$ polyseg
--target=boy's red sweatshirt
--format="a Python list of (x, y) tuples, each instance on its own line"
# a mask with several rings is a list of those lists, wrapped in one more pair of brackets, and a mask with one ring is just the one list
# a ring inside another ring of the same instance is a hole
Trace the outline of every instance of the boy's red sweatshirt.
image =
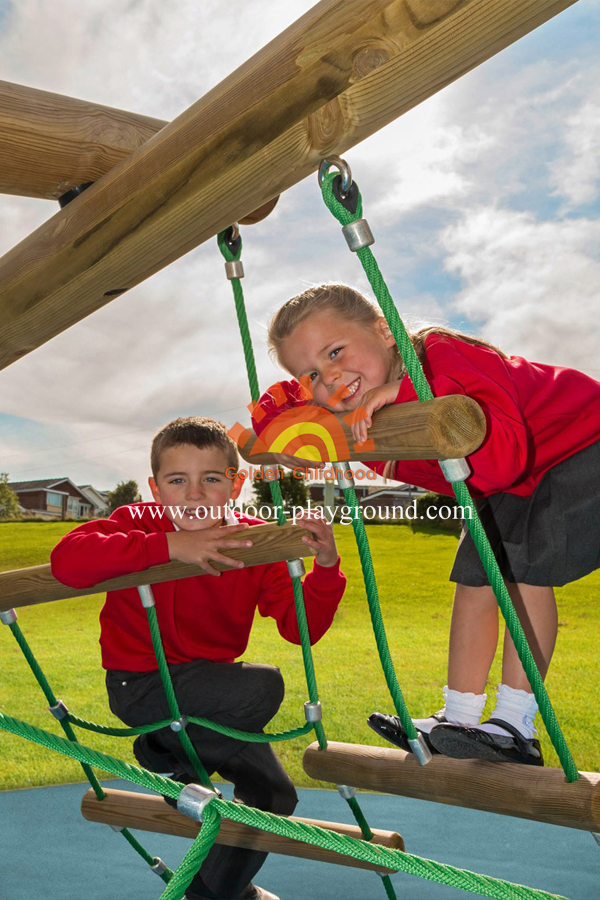
[[(232, 662), (245, 652), (256, 608), (264, 616), (273, 617), (282, 636), (291, 643), (300, 643), (291, 581), (284, 561), (236, 570), (225, 570), (218, 578), (206, 575), (152, 585), (167, 661), (171, 664), (186, 663), (200, 658), (221, 662)], [(109, 519), (86, 522), (63, 537), (51, 554), (51, 572), (61, 582), (71, 587), (84, 588), (108, 579), (169, 562), (167, 534), (176, 530), (167, 516), (160, 516), (161, 507), (153, 503), (141, 503), (117, 509)], [(108, 592), (100, 615), (102, 664), (105, 669), (149, 671), (157, 668), (146, 612), (142, 605), (136, 588)], [(304, 595), (311, 642), (316, 643), (328, 630), (345, 589), (346, 579), (339, 569), (339, 562), (327, 569), (314, 562), (314, 569), (304, 578)], [(236, 513), (237, 520), (253, 525), (263, 524), (261, 520)]]

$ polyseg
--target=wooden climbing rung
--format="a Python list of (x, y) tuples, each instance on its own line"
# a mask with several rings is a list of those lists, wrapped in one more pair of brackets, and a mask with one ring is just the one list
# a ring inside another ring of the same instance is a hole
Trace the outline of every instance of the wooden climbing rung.
[(450, 395), (423, 402), (409, 402), (385, 407), (374, 415), (365, 445), (354, 444), (348, 421), (350, 414), (334, 414), (317, 406), (303, 406), (287, 412), (272, 422), (259, 438), (247, 431), (238, 438), (239, 452), (247, 462), (257, 465), (266, 465), (276, 462), (273, 453), (283, 453), (303, 458), (302, 447), (310, 447), (319, 455), (308, 458), (329, 461), (377, 461), (423, 459), (447, 459), (467, 456), (479, 447), (485, 436), (486, 425), (484, 413), (476, 401), (463, 395)]
[[(101, 593), (108, 591), (192, 577), (204, 574), (204, 570), (196, 566), (179, 562), (172, 562), (102, 582), (86, 588), (68, 588), (52, 576), (49, 564), (0, 573), (0, 610)], [(227, 555), (243, 561), (247, 567), (308, 556), (314, 553), (302, 540), (307, 532), (299, 526), (291, 524), (279, 527), (276, 523), (251, 527), (243, 532), (243, 539), (253, 541), (253, 547), (228, 550)], [(226, 565), (212, 561), (214, 567), (221, 570), (229, 569)]]
[[(161, 796), (105, 788), (105, 799), (99, 801), (91, 788), (83, 796), (81, 807), (83, 817), (90, 821), (195, 839), (201, 827), (200, 824), (169, 806)], [(395, 870), (383, 870), (375, 865), (306, 843), (297, 841), (223, 818), (216, 842), (220, 844), (281, 854), (366, 869), (390, 872)], [(290, 821), (322, 827), (359, 840), (362, 836), (359, 827), (303, 818), (290, 817)], [(373, 842), (389, 848), (404, 850), (404, 841), (397, 832), (374, 830)]]
[(568, 783), (562, 770), (549, 768), (471, 760), (457, 760), (437, 755), (426, 766), (420, 766), (413, 755), (398, 749), (330, 742), (325, 750), (319, 750), (317, 743), (312, 743), (304, 753), (303, 768), (310, 777), (327, 782), (351, 784), (355, 787), (517, 817), (594, 832), (600, 832), (600, 774), (583, 772), (577, 781)]

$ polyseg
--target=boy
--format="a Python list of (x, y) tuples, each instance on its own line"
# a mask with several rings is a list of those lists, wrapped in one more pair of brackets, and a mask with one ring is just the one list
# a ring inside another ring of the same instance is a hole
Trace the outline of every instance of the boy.
[[(251, 525), (261, 521), (232, 511), (227, 505), (239, 495), (244, 480), (227, 478), (226, 469), (238, 467), (237, 448), (221, 424), (209, 418), (192, 417), (171, 421), (154, 437), (151, 454), (152, 476), (149, 483), (155, 503), (141, 503), (117, 509), (109, 519), (86, 522), (64, 537), (51, 554), (52, 573), (62, 582), (78, 588), (173, 560), (200, 565), (211, 574), (153, 585), (157, 615), (178, 703), (183, 714), (204, 717), (245, 731), (260, 732), (276, 713), (285, 695), (283, 680), (277, 667), (233, 661), (245, 651), (257, 606), (261, 615), (275, 618), (280, 634), (291, 643), (300, 643), (291, 582), (284, 562), (248, 567), (226, 555), (230, 549), (252, 546), (243, 533)], [(170, 717), (151, 642), (147, 618), (135, 588), (108, 592), (100, 617), (102, 658), (111, 710), (129, 726), (147, 724)], [(297, 792), (269, 744), (245, 743), (192, 724), (187, 731), (207, 772), (216, 772), (234, 784), (236, 798), (251, 806), (285, 815), (292, 814), (297, 802)], [(215, 845), (187, 890), (187, 900), (279, 900), (271, 893), (252, 884), (251, 880), (264, 862), (266, 853)], [(313, 533), (302, 539), (316, 552), (314, 568), (305, 578), (305, 603), (312, 643), (318, 641), (329, 628), (345, 587), (331, 527), (318, 518), (298, 523)], [(177, 780), (198, 781), (175, 733), (169, 727), (135, 739), (133, 752), (142, 766), (157, 772), (176, 772)], [(232, 567), (220, 573), (210, 565), (216, 560)]]

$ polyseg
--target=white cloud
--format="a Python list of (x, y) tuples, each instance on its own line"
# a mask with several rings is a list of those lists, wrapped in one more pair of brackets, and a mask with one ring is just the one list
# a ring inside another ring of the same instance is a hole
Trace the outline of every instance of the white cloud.
[(600, 238), (600, 222), (583, 219), (565, 219), (561, 221), (538, 222), (532, 214), (488, 208), (468, 212), (461, 221), (446, 230), (442, 240), (447, 252), (446, 265), (449, 271), (460, 276), (463, 288), (456, 297), (455, 306), (458, 312), (473, 323), (476, 332), (498, 344), (507, 352), (546, 362), (578, 368), (598, 377), (600, 266), (597, 249)]
[[(556, 62), (556, 48), (538, 43), (529, 56), (527, 39), (467, 75), (348, 153), (377, 239), (376, 254), (404, 315), (442, 322), (460, 314), (508, 349), (544, 360), (591, 366), (595, 359), (589, 313), (598, 296), (597, 225), (590, 218), (556, 220), (543, 206), (562, 203), (573, 213), (597, 191), (597, 128), (594, 114), (600, 65), (589, 52), (582, 73), (576, 34), (570, 54)], [(3, 437), (0, 458), (16, 450), (24, 478), (61, 473), (106, 487), (120, 478), (146, 479), (148, 444), (153, 430), (174, 416), (198, 412), (216, 415), (228, 424), (247, 421), (247, 383), (230, 289), (215, 241), (209, 242), (0, 373), (0, 412), (38, 422), (37, 438)], [(255, 0), (227, 6), (214, 0), (181, 0), (176, 9), (156, 0), (91, 0), (87, 2), (22, 0), (3, 22), (0, 45), (5, 79), (168, 119), (178, 114), (310, 7), (313, 0)], [(290, 296), (315, 282), (341, 280), (369, 289), (356, 258), (347, 251), (337, 224), (320, 200), (315, 177), (288, 191), (265, 224), (244, 230), (245, 290), (261, 385), (267, 386), (282, 375), (265, 353), (265, 327), (271, 313)], [(7, 250), (57, 210), (55, 204), (12, 197), (1, 197), (0, 252)], [(562, 16), (553, 29), (562, 35)], [(9, 471), (19, 477), (11, 456)]]

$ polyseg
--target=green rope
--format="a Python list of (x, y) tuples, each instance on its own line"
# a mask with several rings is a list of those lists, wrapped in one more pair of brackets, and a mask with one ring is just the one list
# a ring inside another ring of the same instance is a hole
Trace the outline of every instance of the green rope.
[[(580, 776), (558, 722), (545, 686), (536, 664), (517, 614), (504, 582), (494, 555), (467, 486), (463, 483), (454, 483), (453, 489), (459, 503), (471, 509), (473, 518), (467, 524), (471, 532), (510, 634), (534, 694), (544, 724), (558, 756), (568, 781), (575, 781)], [(406, 329), (401, 319), (370, 247), (363, 247), (357, 254), (387, 321), (420, 402), (433, 399), (432, 392)], [(322, 191), (325, 204), (343, 226), (362, 217), (362, 200), (360, 193), (356, 213), (350, 213), (335, 197), (332, 186), (336, 173), (327, 173), (322, 182)]]
[[(318, 703), (318, 690), (311, 644), (307, 623), (301, 578), (292, 578), (295, 607), (299, 630), (301, 649), (310, 703)], [(247, 371), (251, 400), (257, 403), (260, 393), (252, 341), (249, 329), (241, 280), (235, 278), (231, 280)], [(226, 261), (240, 260), (242, 247), (241, 235), (235, 257), (226, 239), (230, 229), (226, 229), (218, 235), (218, 246)], [(277, 481), (270, 481), (270, 490), (273, 504), (277, 512), (278, 525), (282, 526), (286, 523), (280, 486)], [(364, 837), (368, 840), (372, 837), (372, 833), (356, 799), (352, 802), (346, 798)], [(320, 749), (327, 748), (327, 740), (322, 721), (313, 724)], [(384, 878), (384, 886), (390, 900), (396, 900), (395, 892), (388, 878)]]
[[(182, 715), (189, 723), (196, 724), (234, 739), (251, 743), (274, 743), (292, 739), (309, 733), (312, 729), (312, 725), (308, 722), (298, 727), (284, 732), (268, 733), (253, 733), (247, 732), (217, 723), (202, 717), (188, 716)], [(91, 722), (69, 714), (68, 721), (80, 728), (98, 733), (120, 737), (151, 733), (165, 727), (169, 727), (172, 719), (165, 719), (152, 724), (127, 728), (115, 728)]]
[[(50, 707), (55, 707), (58, 701), (47, 679), (18, 624), (14, 621), (9, 627), (44, 695)], [(87, 765), (82, 764), (83, 770), (98, 799), (102, 800), (106, 796), (94, 772)], [(77, 738), (66, 717), (58, 720), (64, 732), (70, 741), (77, 742)]]
[[(155, 606), (147, 607), (147, 612), (152, 641), (162, 682), (170, 711), (174, 720), (181, 719), (181, 715), (175, 693), (163, 646)], [(188, 735), (185, 727), (176, 733), (188, 758), (198, 775), (203, 785), (215, 789)]]
[[(192, 858), (196, 866), (202, 862), (214, 840), (212, 834), (218, 823), (211, 813), (216, 813), (231, 820), (297, 841), (307, 843), (373, 864), (379, 869), (391, 869), (499, 900), (557, 900), (557, 896), (544, 891), (526, 887), (436, 862), (390, 848), (349, 837), (319, 827), (258, 810), (233, 801), (224, 801), (216, 795), (203, 812), (211, 833), (185, 857), (189, 866), (183, 874), (176, 871), (168, 886), (172, 889), (171, 900), (182, 897), (177, 892), (192, 868)], [(0, 713), (0, 728), (65, 755), (96, 767), (177, 800), (184, 785), (82, 745), (73, 743), (54, 734)]]
[[(46, 698), (49, 706), (54, 707), (58, 702), (50, 685), (44, 673), (18, 624), (14, 622), (9, 625), (10, 629)], [(106, 795), (91, 767), (86, 762), (81, 762), (82, 768), (98, 800), (104, 800)], [(139, 855), (150, 865), (154, 865), (154, 859), (128, 830), (124, 828), (121, 833)], [(77, 744), (78, 740), (70, 724), (71, 716), (69, 714), (62, 719), (58, 720), (68, 739)], [(165, 880), (169, 879), (171, 872), (170, 868), (160, 875)]]
[(417, 739), (418, 735), (406, 705), (397, 677), (390, 651), (379, 600), (377, 584), (368, 540), (360, 507), (353, 487), (344, 489), (345, 502), (353, 509), (352, 524), (358, 549), (367, 595), (368, 604), (375, 638), (380, 660), (388, 688), (396, 711), (408, 738), (412, 740)]
[(161, 895), (160, 900), (182, 900), (185, 891), (205, 860), (215, 841), (220, 829), (221, 817), (218, 810), (212, 808), (212, 803), (207, 806), (204, 812), (203, 823), (199, 833), (165, 889)]

